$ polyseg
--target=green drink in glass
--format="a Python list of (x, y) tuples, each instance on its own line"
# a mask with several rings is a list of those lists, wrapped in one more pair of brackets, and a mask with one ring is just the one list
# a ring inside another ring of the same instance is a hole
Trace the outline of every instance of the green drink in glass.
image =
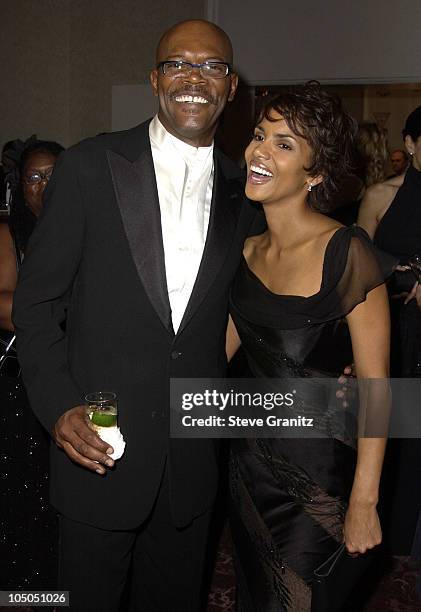
[(88, 407), (88, 413), (92, 423), (98, 428), (117, 428), (117, 416), (118, 412), (117, 405), (117, 398), (115, 393), (111, 392), (94, 392), (86, 395), (85, 400)]

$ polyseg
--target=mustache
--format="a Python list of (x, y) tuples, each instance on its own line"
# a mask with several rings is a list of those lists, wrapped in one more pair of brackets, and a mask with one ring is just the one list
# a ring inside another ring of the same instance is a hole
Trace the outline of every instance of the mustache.
[(200, 96), (206, 98), (210, 104), (216, 105), (217, 101), (216, 99), (209, 91), (206, 87), (201, 86), (191, 87), (185, 85), (173, 91), (170, 95), (170, 99), (174, 99), (179, 96), (183, 95)]

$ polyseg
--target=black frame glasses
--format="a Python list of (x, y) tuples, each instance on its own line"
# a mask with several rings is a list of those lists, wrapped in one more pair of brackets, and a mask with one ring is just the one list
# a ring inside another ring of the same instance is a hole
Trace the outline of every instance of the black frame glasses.
[(228, 62), (207, 61), (198, 64), (196, 63), (192, 63), (181, 60), (170, 60), (157, 63), (157, 69), (161, 69), (163, 75), (173, 77), (182, 77), (189, 76), (194, 68), (198, 68), (202, 77), (205, 78), (224, 78), (230, 74), (232, 70), (232, 66)]

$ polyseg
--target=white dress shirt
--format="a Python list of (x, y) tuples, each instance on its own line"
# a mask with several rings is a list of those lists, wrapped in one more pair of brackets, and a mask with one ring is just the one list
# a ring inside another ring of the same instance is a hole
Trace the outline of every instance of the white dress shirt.
[(213, 145), (198, 148), (185, 143), (169, 133), (155, 115), (150, 124), (149, 132), (159, 200), (165, 261), (166, 277), (174, 331), (178, 330), (195, 282), (202, 257), (208, 229), (214, 176)]

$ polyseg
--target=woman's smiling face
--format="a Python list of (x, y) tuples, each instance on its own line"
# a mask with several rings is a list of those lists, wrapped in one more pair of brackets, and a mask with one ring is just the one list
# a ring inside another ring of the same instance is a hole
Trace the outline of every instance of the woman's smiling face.
[(286, 198), (291, 198), (306, 194), (310, 183), (316, 183), (308, 174), (304, 168), (311, 166), (312, 151), (306, 140), (294, 134), (280, 114), (273, 110), (270, 114), (270, 120), (263, 118), (255, 128), (253, 138), (246, 150), (245, 157), (247, 164), (246, 196), (252, 200), (267, 204), (280, 201)]

